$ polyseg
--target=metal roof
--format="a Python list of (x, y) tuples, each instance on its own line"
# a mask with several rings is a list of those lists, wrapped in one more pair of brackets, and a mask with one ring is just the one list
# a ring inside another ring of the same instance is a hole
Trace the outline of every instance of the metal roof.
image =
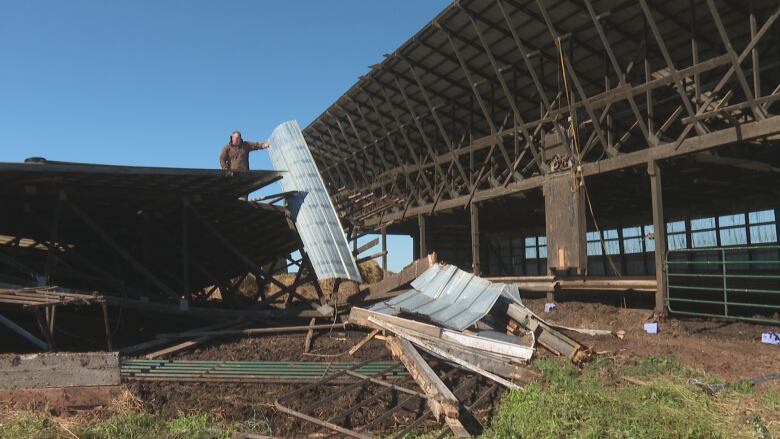
[(338, 278), (362, 282), (358, 268), (352, 256), (340, 222), (313, 158), (299, 127), (297, 121), (288, 121), (276, 127), (268, 140), (272, 146), (268, 151), (274, 168), (280, 171), (285, 171), (285, 177), (280, 183), (284, 192), (295, 192), (288, 197), (288, 206), (294, 220), (304, 246), (318, 279)]
[[(594, 162), (651, 147), (656, 140), (667, 142), (725, 128), (726, 121), (711, 114), (708, 127), (691, 130), (690, 114), (711, 112), (719, 105), (742, 105), (733, 110), (734, 118), (761, 120), (759, 108), (749, 95), (744, 77), (751, 75), (750, 57), (740, 59), (745, 72), (730, 70), (736, 56), (745, 57), (752, 33), (760, 36), (764, 24), (769, 26), (753, 57), (767, 60), (758, 75), (766, 105), (778, 95), (778, 79), (773, 49), (778, 5), (774, 0), (530, 0), (459, 0), (452, 3), (400, 47), (376, 65), (304, 129), (304, 135), (342, 216), (355, 224), (375, 228), (385, 223), (504, 194), (504, 188), (524, 187), (522, 181), (546, 173), (550, 157), (543, 156), (545, 135), (558, 134), (568, 149), (575, 150), (568, 120), (573, 110), (579, 122), (583, 162)], [(563, 69), (569, 81), (564, 85)]]
[(371, 310), (394, 315), (402, 312), (426, 316), (431, 320), (446, 327), (460, 331), (464, 330), (483, 318), (494, 306), (500, 295), (520, 303), (519, 292), (515, 284), (494, 283), (459, 269), (455, 266), (437, 264), (432, 266), (411, 283), (412, 290), (373, 306)]

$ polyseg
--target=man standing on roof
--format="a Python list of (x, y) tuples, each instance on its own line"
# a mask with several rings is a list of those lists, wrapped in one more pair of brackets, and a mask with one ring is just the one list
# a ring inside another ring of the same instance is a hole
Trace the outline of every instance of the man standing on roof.
[(243, 140), (239, 131), (232, 131), (229, 143), (224, 146), (220, 155), (220, 164), (222, 169), (228, 171), (249, 171), (249, 152), (261, 149), (267, 149), (270, 145), (266, 142), (253, 142)]

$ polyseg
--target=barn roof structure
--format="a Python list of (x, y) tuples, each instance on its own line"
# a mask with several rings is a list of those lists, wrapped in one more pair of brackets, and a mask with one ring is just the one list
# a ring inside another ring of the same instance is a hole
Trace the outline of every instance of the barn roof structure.
[[(650, 160), (663, 160), (698, 153), (696, 163), (701, 169), (747, 159), (741, 151), (709, 153), (715, 147), (746, 141), (770, 145), (780, 128), (780, 120), (774, 113), (778, 92), (778, 3), (771, 0), (463, 0), (453, 2), (398, 49), (374, 66), (303, 131), (341, 216), (358, 227), (375, 230), (384, 226), (399, 227), (410, 219), (521, 193), (541, 186), (547, 175), (572, 166), (586, 177), (643, 165)], [(756, 154), (763, 166), (778, 167), (777, 155), (760, 149)], [(630, 192), (614, 198), (632, 198)], [(745, 174), (746, 167), (732, 169)]]

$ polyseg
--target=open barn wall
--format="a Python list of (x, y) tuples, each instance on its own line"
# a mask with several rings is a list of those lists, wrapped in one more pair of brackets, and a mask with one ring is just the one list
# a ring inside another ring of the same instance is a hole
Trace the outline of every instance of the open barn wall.
[[(656, 276), (656, 310), (662, 313), (665, 300), (666, 222), (777, 208), (777, 189), (780, 80), (780, 5), (770, 0), (668, 0), (466, 0), (452, 3), (419, 32), (373, 68), (303, 131), (341, 217), (357, 230), (385, 230), (416, 236), (417, 254), (439, 248), (444, 259), (480, 274), (597, 275), (617, 276), (629, 273)], [(623, 240), (647, 236), (650, 224), (653, 231), (653, 256), (624, 253)], [(533, 238), (537, 258), (529, 263), (511, 242)], [(618, 244), (618, 258), (595, 254), (602, 240)], [(565, 179), (571, 179), (571, 196), (565, 191)], [(470, 249), (464, 251), (464, 237), (470, 241)], [(609, 231), (604, 235), (593, 235), (596, 229)]]

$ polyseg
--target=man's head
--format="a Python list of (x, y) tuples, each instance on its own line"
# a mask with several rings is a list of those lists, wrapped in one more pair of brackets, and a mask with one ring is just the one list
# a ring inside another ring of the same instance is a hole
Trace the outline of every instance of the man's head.
[(231, 134), (231, 144), (233, 145), (237, 145), (241, 143), (242, 141), (241, 133), (238, 131), (233, 131)]

